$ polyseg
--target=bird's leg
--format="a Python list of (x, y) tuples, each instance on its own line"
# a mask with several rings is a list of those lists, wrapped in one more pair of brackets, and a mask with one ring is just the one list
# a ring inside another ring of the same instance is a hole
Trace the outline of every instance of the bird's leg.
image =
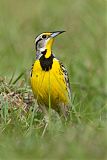
[(44, 115), (47, 115), (48, 113), (47, 109), (46, 109), (45, 105), (43, 105), (39, 104), (39, 106), (41, 109)]
[(68, 121), (69, 117), (69, 106), (64, 104), (65, 103), (60, 103), (59, 108), (59, 113), (62, 118), (64, 118), (65, 121)]
[(41, 109), (44, 115), (43, 121), (44, 120), (47, 124), (49, 121), (49, 117), (48, 110), (47, 110), (45, 105), (43, 105), (39, 104), (39, 106)]
[(49, 117), (48, 112), (45, 106), (43, 105), (39, 105), (39, 106), (41, 109), (44, 115), (43, 121), (45, 121), (45, 125), (42, 133), (42, 137), (43, 137), (45, 133), (49, 123)]

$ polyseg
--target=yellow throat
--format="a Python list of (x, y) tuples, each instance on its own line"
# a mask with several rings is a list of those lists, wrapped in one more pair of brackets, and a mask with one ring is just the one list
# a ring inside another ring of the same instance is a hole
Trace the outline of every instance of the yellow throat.
[(51, 40), (50, 38), (46, 45), (46, 49), (47, 51), (45, 55), (45, 58), (49, 58), (51, 56), (52, 52), (52, 47), (54, 39), (52, 38)]

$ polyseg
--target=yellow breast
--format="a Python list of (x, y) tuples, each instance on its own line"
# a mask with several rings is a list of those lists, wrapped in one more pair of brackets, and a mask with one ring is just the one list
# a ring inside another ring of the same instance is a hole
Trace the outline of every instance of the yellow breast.
[(68, 104), (69, 102), (69, 98), (67, 88), (66, 82), (65, 80), (63, 71), (61, 70), (59, 61), (57, 59), (53, 59), (53, 61), (52, 68), (48, 71), (43, 71), (40, 64), (40, 61), (38, 60), (35, 61), (32, 71), (31, 82), (32, 89), (35, 97), (37, 99), (38, 103), (47, 105), (48, 107), (49, 105), (49, 100), (51, 101), (51, 105), (54, 109), (60, 103)]

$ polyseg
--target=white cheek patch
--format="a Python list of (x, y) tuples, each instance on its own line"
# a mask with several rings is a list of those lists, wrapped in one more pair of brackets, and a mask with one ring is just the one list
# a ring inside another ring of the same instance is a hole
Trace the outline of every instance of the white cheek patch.
[(46, 44), (48, 43), (49, 39), (48, 39), (44, 40), (44, 41), (42, 45), (44, 47), (39, 47), (39, 50), (42, 52), (46, 50)]
[(40, 52), (44, 52), (46, 49), (46, 47), (41, 48), (40, 49), (39, 48)]
[(46, 50), (46, 46), (50, 39), (51, 38), (44, 39), (40, 36), (38, 37), (37, 37), (35, 41), (36, 47), (36, 51), (44, 52)]

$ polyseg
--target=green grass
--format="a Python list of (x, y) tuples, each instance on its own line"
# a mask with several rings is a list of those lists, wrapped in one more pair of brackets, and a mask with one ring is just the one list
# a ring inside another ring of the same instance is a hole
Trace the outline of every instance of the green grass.
[[(52, 1), (48, 0), (44, 1), (40, 0), (38, 1), (18, 0), (20, 1), (12, 0), (7, 1), (5, 0), (0, 0), (0, 160), (32, 160), (36, 159), (39, 160), (43, 159), (48, 160), (72, 160), (107, 160), (107, 84), (106, 41), (106, 2), (102, 0), (66, 0), (58, 1), (56, 0)], [(37, 110), (37, 106), (34, 100), (29, 83), (29, 72), (32, 64), (35, 58), (35, 53), (34, 38), (40, 33), (44, 31), (55, 31), (58, 30), (66, 30), (67, 32), (57, 38), (52, 49), (56, 55), (64, 64), (68, 69), (70, 81), (72, 89), (72, 102), (71, 118), (68, 123), (62, 123), (59, 117), (56, 113), (52, 113), (50, 121), (48, 126), (45, 131), (46, 122), (43, 119), (43, 114)]]

